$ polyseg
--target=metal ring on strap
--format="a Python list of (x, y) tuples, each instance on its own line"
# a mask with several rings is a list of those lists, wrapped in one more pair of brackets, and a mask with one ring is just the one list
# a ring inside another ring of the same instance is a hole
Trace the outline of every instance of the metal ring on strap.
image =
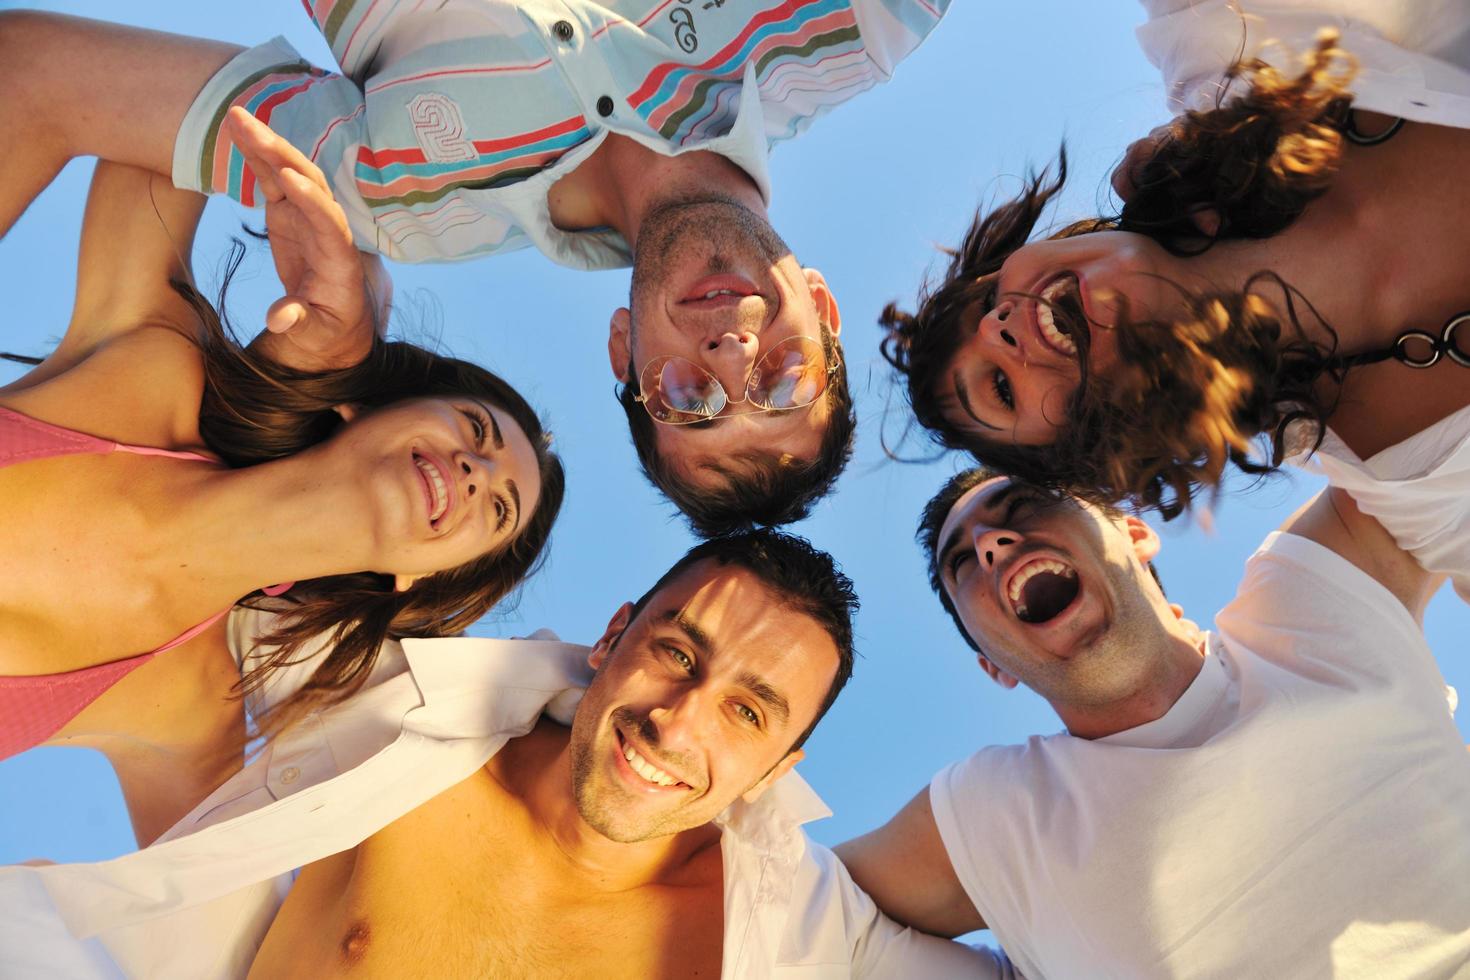
[[(1411, 330), (1403, 333), (1394, 342), (1393, 357), (1407, 366), (1418, 369), (1426, 369), (1434, 366), (1439, 360), (1442, 354), (1441, 341), (1425, 331)], [(1428, 358), (1416, 359), (1409, 354), (1407, 344), (1416, 340), (1430, 346), (1430, 352)]]
[(1442, 349), (1450, 358), (1463, 367), (1470, 367), (1470, 355), (1457, 346), (1454, 340), (1455, 333), (1460, 325), (1470, 321), (1470, 310), (1457, 315), (1448, 322), (1443, 331), (1441, 342)]
[[(1424, 369), (1434, 366), (1442, 356), (1447, 356), (1456, 363), (1464, 367), (1470, 367), (1470, 354), (1460, 349), (1455, 342), (1456, 332), (1461, 325), (1470, 321), (1470, 310), (1456, 315), (1445, 324), (1441, 336), (1437, 338), (1427, 332), (1416, 330), (1406, 331), (1395, 340), (1392, 355), (1395, 359), (1412, 368)], [(1427, 357), (1415, 358), (1408, 353), (1408, 345), (1412, 342), (1428, 345), (1430, 352)]]

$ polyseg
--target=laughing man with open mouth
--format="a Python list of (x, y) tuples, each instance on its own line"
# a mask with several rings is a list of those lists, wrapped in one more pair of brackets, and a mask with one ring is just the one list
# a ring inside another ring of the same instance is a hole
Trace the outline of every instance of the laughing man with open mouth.
[(859, 884), (897, 921), (944, 936), (989, 927), (1019, 971), (1031, 977), (1453, 976), (1470, 964), (1470, 760), (1451, 716), (1453, 703), (1420, 627), (1424, 605), (1443, 577), (1429, 575), (1339, 489), (1325, 491), (1270, 535), (1249, 562), (1237, 595), (1205, 633), (1168, 602), (1150, 565), (1161, 543), (1147, 523), (974, 469), (955, 478), (927, 506), (918, 535), (928, 554), (932, 584), (989, 676), (1007, 689), (1023, 684), (1049, 701), (1066, 730), (1017, 745), (988, 747), (942, 772), (885, 826), (836, 849)]

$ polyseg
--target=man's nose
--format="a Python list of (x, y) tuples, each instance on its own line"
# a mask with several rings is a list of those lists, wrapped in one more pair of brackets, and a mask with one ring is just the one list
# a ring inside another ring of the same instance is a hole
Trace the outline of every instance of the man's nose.
[(708, 708), (704, 703), (704, 695), (695, 687), (687, 686), (675, 691), (670, 691), (648, 713), (648, 719), (657, 731), (657, 743), (659, 747), (675, 750), (691, 748), (698, 744), (700, 728), (704, 722)]
[(730, 402), (734, 403), (744, 401), (746, 383), (759, 356), (760, 347), (758, 335), (749, 331), (726, 331), (706, 339), (702, 353), (706, 368), (711, 371), (725, 388)]
[(1015, 532), (1005, 529), (976, 527), (973, 538), (975, 552), (985, 569), (993, 569), (1004, 557), (1011, 550), (1020, 544), (1022, 540), (1021, 536)]

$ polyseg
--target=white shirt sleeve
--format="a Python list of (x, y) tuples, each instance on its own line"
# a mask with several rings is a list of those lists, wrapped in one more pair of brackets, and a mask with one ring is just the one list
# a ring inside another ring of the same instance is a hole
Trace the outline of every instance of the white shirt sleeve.
[(948, 11), (950, 0), (862, 0), (852, 5), (868, 56), (885, 79), (891, 76), (897, 63), (913, 52)]
[(1419, 121), (1463, 127), (1470, 125), (1470, 7), (1462, 0), (1416, 0), (1402, 3), (1385, 0), (1141, 0), (1149, 19), (1136, 32), (1145, 57), (1163, 74), (1167, 106), (1172, 113), (1213, 108), (1220, 101), (1225, 72), (1238, 59), (1259, 58), (1287, 73), (1295, 74), (1301, 56), (1312, 48), (1321, 29), (1330, 27), (1340, 34), (1340, 46), (1354, 57), (1358, 69), (1351, 86), (1356, 103), (1363, 107)]

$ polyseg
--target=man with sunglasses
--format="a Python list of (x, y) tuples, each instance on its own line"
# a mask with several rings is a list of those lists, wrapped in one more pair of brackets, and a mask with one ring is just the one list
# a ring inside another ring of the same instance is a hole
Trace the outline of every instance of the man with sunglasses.
[[(453, 261), (534, 245), (557, 262), (584, 270), (633, 265), (631, 304), (613, 315), (609, 345), (638, 455), (650, 480), (678, 505), (701, 534), (797, 520), (831, 488), (850, 454), (855, 423), (841, 355), (837, 306), (820, 273), (801, 267), (769, 223), (768, 147), (803, 131), (815, 117), (885, 79), (944, 16), (949, 0), (558, 0), (554, 3), (483, 0), (428, 5), (399, 0), (307, 2), (344, 74), (314, 69), (280, 38), (254, 49), (27, 12), (9, 15), (0, 34), (0, 85), (38, 97), (0, 107), (0, 122), (13, 136), (6, 177), (39, 192), (72, 156), (91, 154), (171, 174), (177, 185), (258, 204), (247, 129), (226, 118), (233, 105), (266, 122), (324, 173), (361, 248), (404, 261)], [(367, 350), (366, 337), (305, 317), (289, 329), (297, 342), (266, 338), (288, 363), (305, 368), (349, 366)], [(751, 377), (772, 350), (788, 340), (823, 386), (785, 394)], [(286, 167), (287, 154), (258, 146), (253, 152)], [(0, 212), (0, 235), (17, 217)]]

